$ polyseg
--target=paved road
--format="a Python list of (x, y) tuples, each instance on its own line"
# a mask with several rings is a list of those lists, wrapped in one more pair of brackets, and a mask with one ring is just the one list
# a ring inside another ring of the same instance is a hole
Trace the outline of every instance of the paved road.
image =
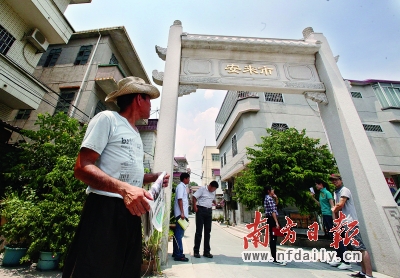
[[(260, 262), (246, 263), (242, 261), (241, 254), (243, 250), (243, 237), (245, 234), (214, 222), (213, 223), (211, 235), (211, 252), (215, 258), (209, 259), (204, 257), (198, 258), (193, 258), (193, 251), (195, 227), (195, 221), (194, 216), (189, 216), (190, 225), (185, 232), (185, 236), (183, 241), (184, 251), (190, 262), (176, 262), (171, 259), (172, 245), (170, 241), (169, 251), (168, 266), (163, 267), (163, 272), (166, 277), (186, 277), (211, 278), (216, 277), (220, 278), (225, 277), (238, 277), (242, 278), (261, 277), (290, 277), (303, 278), (318, 277), (349, 278), (351, 273), (361, 270), (359, 266), (354, 264), (352, 271), (348, 270), (340, 270), (321, 262), (291, 262), (284, 266), (280, 266), (265, 262)], [(374, 272), (374, 277), (381, 278), (390, 278), (388, 276)], [(250, 242), (248, 250), (259, 250), (252, 247)], [(202, 246), (199, 254), (202, 254)]]
[[(312, 277), (341, 278), (349, 278), (352, 272), (360, 270), (359, 266), (353, 264), (353, 271), (345, 270), (339, 270), (324, 263), (318, 262), (301, 263), (299, 262), (292, 262), (285, 266), (278, 266), (271, 263), (263, 262), (246, 263), (242, 261), (241, 254), (243, 250), (243, 239), (244, 233), (213, 222), (211, 237), (211, 252), (215, 257), (211, 259), (202, 257), (198, 259), (193, 257), (193, 248), (195, 228), (195, 221), (194, 216), (190, 216), (190, 225), (186, 231), (183, 241), (185, 255), (189, 258), (189, 262), (174, 262), (171, 256), (172, 250), (172, 242), (169, 242), (169, 249), (168, 265), (163, 267), (163, 276), (170, 278), (211, 278), (238, 277), (242, 278), (271, 277), (285, 277), (308, 278)], [(8, 268), (0, 267), (0, 278), (19, 278), (56, 277), (62, 277), (61, 271), (42, 272), (36, 271), (34, 264), (33, 266), (23, 266), (16, 268)], [(374, 277), (381, 278), (391, 278), (388, 276), (374, 272)], [(261, 250), (253, 248), (250, 242), (248, 250)], [(201, 245), (200, 254), (203, 250)]]

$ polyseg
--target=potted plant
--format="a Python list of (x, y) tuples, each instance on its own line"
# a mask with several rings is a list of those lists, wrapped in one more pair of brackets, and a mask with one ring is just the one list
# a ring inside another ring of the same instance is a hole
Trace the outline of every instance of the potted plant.
[(34, 205), (31, 200), (24, 200), (16, 193), (11, 193), (2, 201), (0, 213), (6, 222), (1, 227), (1, 233), (5, 238), (4, 255), (2, 264), (5, 266), (13, 266), (21, 264), (21, 258), (25, 255), (30, 242), (30, 235), (29, 237), (30, 225), (29, 220)]
[(74, 178), (74, 165), (87, 126), (82, 127), (76, 119), (72, 119), (62, 112), (53, 116), (49, 115), (39, 115), (36, 123), (39, 127), (37, 131), (29, 130), (22, 131), (28, 141), (21, 144), (17, 163), (8, 172), (2, 174), (13, 184), (23, 184), (22, 192), (18, 197), (21, 202), (20, 207), (29, 207), (29, 212), (21, 213), (20, 222), (10, 221), (5, 224), (3, 235), (6, 235), (7, 231), (20, 231), (25, 233), (25, 239), (29, 239), (27, 253), (20, 261), (37, 261), (41, 251), (51, 252), (51, 256), (62, 261), (71, 242), (78, 224), (85, 197), (85, 185), (81, 182)]
[(147, 242), (143, 238), (142, 243), (142, 260), (143, 260), (141, 268), (141, 276), (154, 274), (160, 272), (160, 259), (159, 254), (161, 243), (162, 233), (156, 230), (155, 229), (150, 237)]

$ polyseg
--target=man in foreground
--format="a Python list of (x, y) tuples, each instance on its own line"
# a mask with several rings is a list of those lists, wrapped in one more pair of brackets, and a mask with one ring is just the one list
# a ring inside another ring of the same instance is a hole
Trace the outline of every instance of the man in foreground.
[[(63, 277), (140, 277), (140, 272), (142, 257), (142, 239), (141, 216), (151, 209), (147, 201), (152, 199), (151, 195), (142, 188), (142, 184), (156, 181), (159, 174), (144, 174), (143, 157), (143, 146), (139, 132), (135, 125), (136, 120), (149, 118), (151, 105), (150, 100), (160, 96), (158, 89), (137, 77), (128, 77), (118, 81), (118, 90), (113, 92), (106, 97), (106, 102), (116, 101), (121, 112), (104, 111), (97, 114), (90, 122), (77, 158), (75, 168), (75, 177), (88, 185), (86, 191), (88, 195), (84, 207), (79, 225), (64, 264)], [(163, 179), (163, 187), (168, 186), (169, 174)]]

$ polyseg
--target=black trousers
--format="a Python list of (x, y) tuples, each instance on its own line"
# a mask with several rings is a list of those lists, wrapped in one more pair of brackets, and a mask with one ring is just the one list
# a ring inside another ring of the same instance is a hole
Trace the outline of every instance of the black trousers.
[(212, 221), (212, 210), (210, 207), (209, 209), (205, 207), (197, 206), (198, 208), (198, 212), (197, 210), (195, 221), (196, 219), (196, 230), (194, 242), (194, 253), (199, 253), (201, 241), (202, 239), (202, 232), (204, 226), (204, 246), (203, 253), (206, 254), (210, 253), (211, 248), (210, 247), (210, 236)]
[(276, 249), (277, 240), (277, 236), (274, 236), (272, 233), (272, 228), (275, 227), (276, 227), (276, 225), (275, 221), (272, 216), (268, 216), (267, 219), (267, 224), (269, 224), (269, 245), (271, 252), (272, 258), (273, 256), (274, 261), (276, 261), (276, 253), (277, 247)]
[(90, 193), (87, 198), (75, 236), (64, 263), (63, 278), (111, 278), (118, 277), (123, 278), (140, 277), (140, 273), (142, 258), (142, 242), (141, 219), (140, 217), (132, 215), (125, 206), (122, 199)]

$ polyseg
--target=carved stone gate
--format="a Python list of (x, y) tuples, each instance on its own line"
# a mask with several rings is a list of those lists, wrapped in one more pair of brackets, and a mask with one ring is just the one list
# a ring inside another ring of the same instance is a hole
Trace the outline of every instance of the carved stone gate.
[[(322, 121), (327, 128), (327, 134), (341, 174), (346, 186), (351, 190), (354, 197), (362, 234), (372, 258), (374, 270), (393, 276), (398, 275), (398, 264), (400, 260), (400, 212), (387, 187), (384, 177), (353, 103), (347, 87), (341, 75), (327, 40), (322, 33), (315, 33), (312, 28), (306, 28), (303, 32), (303, 39), (297, 40), (240, 37), (190, 34), (182, 32), (182, 23), (177, 20), (170, 28), (167, 49), (156, 46), (156, 51), (161, 59), (166, 60), (164, 72), (153, 71), (153, 80), (158, 84), (163, 86), (161, 101), (154, 169), (156, 171), (166, 170), (172, 174), (175, 140), (178, 97), (193, 92), (197, 89), (209, 89), (280, 93), (291, 94), (301, 94), (318, 103)], [(167, 229), (164, 230), (162, 262), (167, 262)], [(167, 189), (166, 204), (170, 205), (171, 192)], [(168, 218), (164, 227), (168, 227)]]

